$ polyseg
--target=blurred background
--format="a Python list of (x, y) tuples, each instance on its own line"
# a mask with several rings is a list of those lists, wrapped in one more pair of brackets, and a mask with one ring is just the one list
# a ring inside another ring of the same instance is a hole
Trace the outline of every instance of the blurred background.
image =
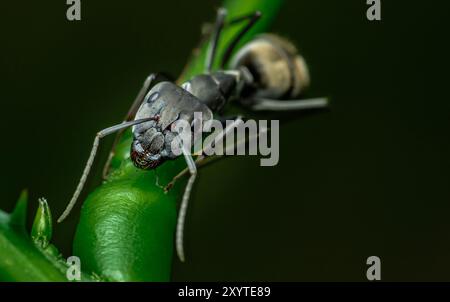
[[(191, 260), (185, 264), (174, 261), (173, 280), (296, 281), (366, 281), (367, 257), (375, 255), (381, 258), (383, 281), (450, 281), (450, 159), (450, 105), (448, 95), (448, 3), (443, 1), (382, 1), (382, 22), (370, 22), (366, 19), (367, 1), (287, 0), (272, 29), (289, 38), (299, 47), (310, 67), (312, 83), (308, 96), (330, 96), (333, 104), (330, 111), (305, 115), (283, 122), (280, 133), (280, 161), (277, 167), (259, 167), (259, 157), (229, 157), (201, 170), (189, 213), (186, 237)], [(67, 22), (65, 1), (3, 1), (0, 5), (0, 87), (2, 140), (0, 149), (2, 164), (0, 192), (0, 209), (11, 211), (22, 188), (29, 188), (31, 205), (30, 214), (35, 212), (38, 197), (47, 197), (55, 217), (61, 213), (72, 194), (88, 155), (96, 131), (121, 121), (143, 80), (151, 72), (162, 70), (178, 76), (199, 39), (201, 24), (213, 20), (221, 1), (82, 1), (82, 22)], [(54, 242), (68, 257), (79, 213), (74, 213), (67, 222), (55, 228)], [(98, 172), (86, 192), (100, 183)], [(109, 141), (102, 149), (102, 159), (107, 155)]]

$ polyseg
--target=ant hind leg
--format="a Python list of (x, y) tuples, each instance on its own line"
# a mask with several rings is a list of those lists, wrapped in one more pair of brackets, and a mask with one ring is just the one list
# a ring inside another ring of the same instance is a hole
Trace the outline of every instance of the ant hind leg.
[(329, 102), (327, 98), (300, 99), (298, 100), (279, 100), (263, 98), (255, 98), (250, 100), (249, 109), (256, 111), (289, 111), (302, 110), (319, 109), (327, 107)]

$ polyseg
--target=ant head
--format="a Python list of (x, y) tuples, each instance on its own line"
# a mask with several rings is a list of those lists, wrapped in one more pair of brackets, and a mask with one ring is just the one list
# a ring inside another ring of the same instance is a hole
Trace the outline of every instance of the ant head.
[(163, 134), (159, 132), (154, 128), (151, 128), (146, 131), (140, 135), (135, 137), (131, 146), (130, 156), (135, 166), (141, 169), (154, 169), (161, 164), (164, 160), (163, 154), (165, 153), (164, 149), (165, 143), (165, 139)]

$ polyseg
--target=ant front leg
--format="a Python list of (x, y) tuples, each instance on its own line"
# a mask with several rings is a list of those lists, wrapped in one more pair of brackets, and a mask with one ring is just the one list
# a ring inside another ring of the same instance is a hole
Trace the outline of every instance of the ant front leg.
[(186, 149), (183, 144), (182, 148), (183, 154), (185, 158), (187, 166), (190, 176), (184, 192), (179, 210), (176, 229), (176, 248), (177, 254), (181, 262), (185, 262), (184, 243), (184, 228), (187, 210), (191, 192), (197, 175), (197, 168), (195, 163), (190, 152), (190, 150)]
[[(172, 181), (166, 186), (165, 191), (168, 191), (173, 185), (176, 180), (181, 177), (188, 173), (190, 174), (187, 184), (184, 191), (179, 211), (176, 229), (176, 249), (179, 259), (183, 262), (185, 261), (184, 244), (184, 230), (186, 215), (191, 193), (195, 180), (197, 176), (197, 164), (202, 162), (204, 158), (203, 154), (209, 150), (204, 148), (201, 155), (197, 158), (197, 161), (194, 161), (190, 151), (180, 141), (180, 143), (185, 160), (186, 160), (187, 168), (174, 177)], [(235, 127), (243, 121), (239, 116), (234, 122), (229, 125), (215, 137), (216, 140), (223, 140), (227, 133), (234, 130)]]
[[(214, 157), (209, 157), (205, 156), (213, 145), (209, 145), (202, 149), (202, 154), (194, 161), (189, 151), (182, 145), (183, 154), (187, 164), (187, 168), (183, 170), (177, 175), (173, 179), (166, 187), (165, 190), (169, 190), (178, 179), (188, 174), (190, 175), (188, 182), (184, 191), (179, 211), (176, 230), (176, 248), (179, 259), (183, 262), (185, 261), (184, 244), (184, 229), (188, 205), (191, 193), (197, 174), (198, 167), (199, 167), (207, 163), (209, 159), (214, 159)], [(270, 130), (267, 128), (261, 128), (257, 134), (251, 135), (246, 139), (235, 142), (228, 142), (225, 147), (224, 154), (228, 153), (229, 150), (233, 150), (238, 147), (247, 142), (253, 141), (263, 134)], [(213, 139), (216, 143), (223, 140), (230, 131), (234, 131), (234, 128), (238, 127), (243, 121), (241, 117), (238, 117)]]

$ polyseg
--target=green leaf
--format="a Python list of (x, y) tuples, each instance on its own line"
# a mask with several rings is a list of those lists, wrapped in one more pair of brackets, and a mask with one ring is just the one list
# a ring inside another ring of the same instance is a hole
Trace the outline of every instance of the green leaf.
[(26, 222), (28, 203), (28, 194), (27, 190), (23, 190), (13, 211), (10, 218), (9, 224), (10, 226), (15, 228), (18, 230), (25, 232), (26, 230)]

